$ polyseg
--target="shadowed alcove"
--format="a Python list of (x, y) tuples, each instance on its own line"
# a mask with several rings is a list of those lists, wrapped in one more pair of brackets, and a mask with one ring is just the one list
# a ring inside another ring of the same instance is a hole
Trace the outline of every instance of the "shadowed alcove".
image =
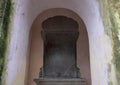
[(44, 11), (35, 19), (31, 28), (30, 43), (30, 52), (29, 63), (28, 76), (27, 80), (28, 78), (28, 85), (36, 85), (34, 81), (32, 80), (39, 77), (40, 68), (43, 66), (43, 55), (44, 51), (43, 46), (44, 46), (43, 41), (41, 34), (42, 28), (43, 30), (42, 25), (43, 21), (44, 21), (49, 18), (56, 16), (64, 16), (70, 18), (74, 20), (78, 23), (79, 27), (78, 26), (79, 30), (78, 28), (79, 34), (80, 32), (77, 42), (77, 44), (76, 49), (77, 53), (76, 57), (77, 55), (76, 61), (77, 59), (77, 66), (80, 70), (81, 77), (85, 78), (87, 83), (87, 85), (91, 85), (91, 78), (90, 67), (89, 46), (88, 36), (85, 25), (81, 18), (77, 14), (70, 10), (62, 8), (53, 8), (55, 9), (51, 9)]

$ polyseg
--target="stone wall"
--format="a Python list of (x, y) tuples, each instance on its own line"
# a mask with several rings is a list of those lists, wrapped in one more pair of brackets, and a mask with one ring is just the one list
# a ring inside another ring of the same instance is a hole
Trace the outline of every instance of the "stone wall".
[(2, 84), (1, 83), (2, 78), (3, 79), (2, 75), (3, 71), (3, 69), (6, 69), (4, 68), (5, 64), (4, 66), (5, 62), (5, 54), (7, 47), (7, 42), (8, 30), (9, 26), (8, 28), (9, 22), (10, 17), (9, 17), (11, 9), (11, 1), (9, 0), (0, 0), (0, 85), (4, 85)]
[[(109, 85), (120, 85), (120, 80), (119, 82), (120, 78), (120, 0), (99, 0), (100, 2), (101, 12), (102, 18), (104, 25), (106, 34), (110, 37), (111, 41), (112, 51), (112, 55), (113, 55), (112, 59), (108, 64), (108, 75), (109, 73), (108, 77), (109, 81), (108, 79)], [(113, 71), (114, 71), (116, 75), (114, 77), (113, 75)], [(116, 81), (115, 79), (116, 77)]]
[(2, 19), (3, 13), (3, 9), (4, 11), (3, 4), (4, 0), (0, 0), (0, 24)]

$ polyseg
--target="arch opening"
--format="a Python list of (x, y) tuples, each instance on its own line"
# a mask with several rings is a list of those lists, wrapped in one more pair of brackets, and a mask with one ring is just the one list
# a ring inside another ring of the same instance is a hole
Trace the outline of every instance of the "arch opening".
[(28, 81), (28, 85), (35, 85), (35, 82), (33, 80), (34, 78), (38, 78), (39, 73), (40, 69), (41, 66), (42, 68), (43, 62), (43, 40), (41, 38), (40, 32), (42, 29), (42, 22), (47, 19), (51, 17), (58, 16), (63, 16), (71, 18), (75, 20), (75, 22), (76, 20), (79, 26), (79, 29), (78, 29), (80, 33), (77, 44), (77, 65), (80, 69), (81, 76), (85, 78), (88, 84), (89, 85), (91, 85), (91, 80), (90, 65), (89, 48), (89, 44), (88, 37), (85, 25), (81, 18), (75, 13), (72, 11), (67, 9), (61, 8), (53, 8), (55, 9), (50, 9), (43, 12), (37, 17), (33, 23), (31, 30), (31, 41), (30, 50), (31, 48), (29, 59)]

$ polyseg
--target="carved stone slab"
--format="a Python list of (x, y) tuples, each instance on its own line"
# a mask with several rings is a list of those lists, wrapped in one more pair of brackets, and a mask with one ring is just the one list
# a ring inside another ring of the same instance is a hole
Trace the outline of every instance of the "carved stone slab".
[(41, 32), (44, 43), (43, 63), (43, 67), (42, 67), (39, 75), (39, 79), (35, 79), (35, 81), (37, 84), (38, 85), (86, 85), (84, 80), (81, 77), (79, 72), (79, 68), (77, 68), (76, 51), (77, 53), (76, 49), (76, 45), (79, 34), (78, 27), (78, 23), (74, 20), (70, 18), (63, 16), (57, 16), (49, 18), (42, 23), (43, 30)]
[(80, 77), (78, 69), (79, 70), (76, 65), (76, 44), (79, 34), (78, 30), (78, 26), (77, 22), (70, 18), (69, 18), (62, 16), (54, 16), (56, 17), (49, 18), (43, 22), (42, 26), (43, 28), (42, 33), (42, 37), (44, 41), (44, 60), (43, 71), (40, 76), (40, 78), (42, 74), (42, 77), (47, 78), (76, 78)]

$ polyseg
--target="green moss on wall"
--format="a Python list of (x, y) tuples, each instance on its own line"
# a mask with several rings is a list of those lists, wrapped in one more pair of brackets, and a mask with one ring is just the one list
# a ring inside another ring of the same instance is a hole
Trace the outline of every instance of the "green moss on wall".
[[(120, 80), (119, 82), (120, 78), (120, 0), (99, 0), (101, 9), (102, 19), (103, 17), (103, 22), (105, 29), (106, 34), (111, 38), (112, 45), (113, 49), (113, 60), (111, 61), (114, 65), (116, 70), (116, 74), (117, 80), (118, 85), (120, 85)], [(109, 85), (111, 85), (112, 82), (110, 80)]]
[(7, 43), (8, 31), (10, 18), (11, 8), (11, 0), (0, 0), (1, 4), (0, 2), (0, 85), (3, 85), (1, 83), (3, 70), (5, 65), (4, 66), (5, 62), (5, 54), (7, 47)]
[(118, 26), (116, 21), (116, 17), (111, 15), (110, 18), (111, 16), (110, 21), (111, 19), (111, 24), (113, 25), (111, 29), (112, 31), (113, 47), (113, 62), (115, 66), (116, 70), (116, 75), (118, 80), (118, 84), (120, 85), (120, 80), (119, 82), (120, 78), (120, 41), (118, 35), (119, 37), (119, 32), (120, 28)]

